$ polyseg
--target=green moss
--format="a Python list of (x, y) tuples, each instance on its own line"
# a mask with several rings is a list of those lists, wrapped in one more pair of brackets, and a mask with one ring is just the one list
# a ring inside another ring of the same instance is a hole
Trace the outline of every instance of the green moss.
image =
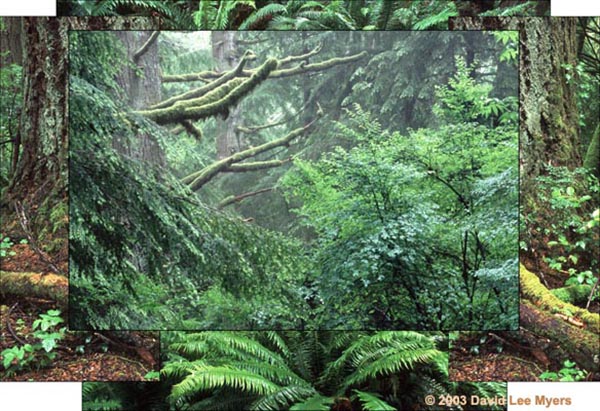
[(543, 309), (553, 312), (567, 312), (580, 319), (592, 332), (600, 333), (600, 315), (591, 313), (589, 311), (563, 301), (553, 294), (542, 284), (537, 276), (529, 271), (521, 264), (520, 267), (520, 280), (521, 292), (524, 297)]

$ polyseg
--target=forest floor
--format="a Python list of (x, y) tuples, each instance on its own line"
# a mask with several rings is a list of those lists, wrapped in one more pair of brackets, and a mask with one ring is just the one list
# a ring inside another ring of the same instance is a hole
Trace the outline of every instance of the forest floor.
[(557, 364), (553, 364), (540, 349), (531, 349), (517, 345), (511, 345), (493, 337), (495, 333), (478, 333), (461, 333), (458, 339), (454, 341), (450, 352), (449, 375), (451, 381), (540, 381), (539, 375), (548, 370), (557, 368)]
[[(66, 331), (64, 338), (58, 340), (58, 346), (52, 350), (57, 355), (47, 366), (37, 367), (44, 356), (43, 349), (36, 353), (30, 364), (22, 369), (9, 373), (1, 366), (0, 381), (139, 381), (150, 380), (146, 376), (149, 372), (158, 370), (158, 333), (136, 333), (141, 343), (136, 349), (98, 332), (90, 331)], [(56, 302), (31, 296), (18, 296), (5, 294), (0, 306), (1, 316), (0, 352), (25, 343), (34, 345), (40, 342), (33, 335), (33, 325), (40, 315), (59, 308)], [(16, 244), (6, 251), (16, 253), (2, 258), (1, 263), (2, 270), (13, 272), (31, 272), (44, 273), (48, 272), (48, 266), (28, 244)], [(68, 263), (66, 259), (56, 264), (60, 271), (67, 272)], [(56, 328), (66, 327), (66, 323), (61, 323)], [(60, 313), (66, 319), (66, 313)]]

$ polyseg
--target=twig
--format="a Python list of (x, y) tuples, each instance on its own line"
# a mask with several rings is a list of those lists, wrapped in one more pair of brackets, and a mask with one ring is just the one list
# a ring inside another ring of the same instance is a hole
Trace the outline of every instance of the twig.
[(66, 275), (62, 271), (58, 269), (47, 254), (41, 250), (34, 238), (29, 227), (29, 223), (22, 204), (20, 202), (16, 202), (15, 206), (15, 210), (20, 223), (21, 227), (29, 242), (30, 247), (35, 251), (43, 262), (47, 264), (54, 273), (62, 275)]
[(591, 302), (593, 298), (595, 292), (598, 287), (600, 280), (600, 276), (596, 281), (592, 289), (588, 298), (586, 306), (586, 310), (588, 310)]
[(7, 313), (7, 320), (6, 318), (7, 329), (14, 339), (22, 345), (26, 345), (28, 343), (19, 337), (17, 336), (10, 323), (10, 316), (13, 310), (17, 307), (18, 303), (19, 302), (15, 302), (10, 308)]

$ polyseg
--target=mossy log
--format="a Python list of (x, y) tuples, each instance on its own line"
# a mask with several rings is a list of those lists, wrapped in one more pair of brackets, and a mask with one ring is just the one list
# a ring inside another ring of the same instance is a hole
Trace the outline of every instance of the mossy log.
[(29, 296), (54, 300), (64, 309), (68, 306), (68, 281), (67, 277), (53, 274), (44, 274), (29, 272), (14, 272), (0, 271), (0, 294), (4, 295), (9, 294), (20, 296)]
[(555, 289), (552, 289), (550, 292), (561, 300), (573, 304), (577, 304), (586, 303), (591, 293), (592, 286), (587, 285), (575, 285)]
[(552, 357), (561, 356), (560, 360), (567, 359), (573, 360), (581, 367), (588, 371), (596, 373), (600, 370), (600, 340), (597, 332), (585, 328), (581, 328), (570, 324), (561, 318), (551, 314), (537, 307), (527, 300), (522, 300), (520, 307), (520, 326), (539, 336), (547, 338), (551, 341), (551, 346), (548, 348), (547, 353), (552, 352)]
[(544, 310), (548, 310), (551, 314), (556, 313), (567, 314), (574, 317), (583, 322), (590, 331), (600, 335), (600, 315), (592, 313), (585, 309), (573, 305), (560, 299), (546, 288), (540, 281), (538, 277), (527, 269), (522, 265), (520, 265), (520, 284), (522, 297)]

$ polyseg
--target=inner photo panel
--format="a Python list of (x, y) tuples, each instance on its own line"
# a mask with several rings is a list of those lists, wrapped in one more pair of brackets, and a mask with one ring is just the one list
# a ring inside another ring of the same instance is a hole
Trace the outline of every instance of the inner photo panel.
[(518, 328), (518, 97), (517, 32), (164, 32), (138, 31), (88, 32), (70, 32), (70, 325), (76, 329), (308, 330), (313, 329), (493, 330)]

